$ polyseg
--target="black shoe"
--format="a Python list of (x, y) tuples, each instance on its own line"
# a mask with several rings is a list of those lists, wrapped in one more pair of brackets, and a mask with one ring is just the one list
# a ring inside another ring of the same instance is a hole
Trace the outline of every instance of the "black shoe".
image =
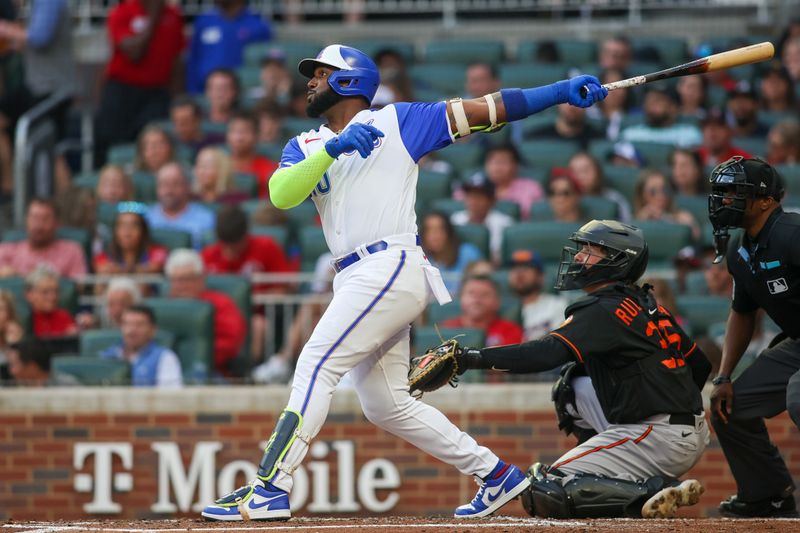
[(776, 518), (781, 517), (792, 518), (799, 517), (795, 501), (793, 496), (770, 498), (754, 502), (747, 502), (739, 500), (738, 496), (734, 495), (719, 504), (719, 512), (724, 516), (734, 518), (743, 518), (766, 517)]

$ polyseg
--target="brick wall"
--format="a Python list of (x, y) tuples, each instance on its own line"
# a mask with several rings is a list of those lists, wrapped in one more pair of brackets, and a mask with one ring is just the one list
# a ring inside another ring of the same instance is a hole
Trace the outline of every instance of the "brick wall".
[[(175, 408), (176, 403), (165, 400), (155, 408), (134, 398), (116, 400), (125, 412), (115, 412), (114, 404), (105, 406), (106, 412), (74, 399), (78, 412), (69, 410), (69, 402), (48, 401), (46, 409), (34, 402), (28, 414), (20, 412), (18, 398), (8, 402), (10, 390), (0, 394), (0, 519), (75, 519), (89, 516), (82, 507), (93, 499), (92, 492), (78, 492), (76, 476), (94, 473), (95, 456), (88, 457), (79, 468), (74, 467), (76, 443), (126, 443), (131, 446), (133, 469), (127, 470), (117, 455), (111, 463), (112, 473), (132, 473), (132, 488), (113, 491), (111, 498), (122, 507), (120, 514), (106, 515), (139, 518), (156, 516), (151, 507), (157, 500), (159, 458), (150, 445), (161, 442), (177, 442), (184, 467), (188, 471), (197, 442), (221, 442), (221, 448), (215, 457), (216, 472), (234, 460), (259, 461), (258, 442), (267, 439), (273, 427), (275, 408), (234, 412), (207, 411)], [(352, 400), (335, 406), (317, 441), (353, 441), (355, 448), (355, 478), (365, 462), (384, 457), (395, 465), (400, 477), (397, 503), (387, 513), (419, 515), (451, 513), (454, 507), (471, 499), (476, 487), (471, 479), (366, 422)], [(507, 403), (514, 410), (486, 410), (487, 403), (475, 399), (471, 402), (482, 406), (480, 410), (454, 401), (441, 407), (454, 422), (504, 458), (522, 466), (537, 460), (550, 463), (574, 443), (556, 430), (554, 415), (545, 401), (534, 400), (535, 409), (514, 409), (515, 400)], [(719, 501), (736, 491), (719, 445), (713, 438), (709, 449), (690, 475), (703, 481), (707, 489), (700, 505), (686, 515), (713, 515)], [(791, 466), (796, 479), (800, 476), (800, 441), (797, 430), (785, 414), (768, 422), (770, 433)], [(328, 485), (334, 502), (336, 498), (337, 460), (334, 452), (321, 459), (306, 458), (327, 464), (331, 473)], [(470, 386), (461, 386), (459, 397), (486, 399), (485, 394), (469, 394)], [(514, 502), (504, 512), (519, 514), (522, 508)], [(391, 492), (382, 488), (375, 493), (381, 501)], [(312, 494), (300, 514), (313, 514), (307, 509)], [(218, 389), (219, 403), (224, 405), (222, 390)], [(239, 474), (236, 482), (244, 482), (243, 474)], [(369, 514), (362, 504), (360, 514)], [(191, 502), (197, 502), (198, 496), (193, 493)]]

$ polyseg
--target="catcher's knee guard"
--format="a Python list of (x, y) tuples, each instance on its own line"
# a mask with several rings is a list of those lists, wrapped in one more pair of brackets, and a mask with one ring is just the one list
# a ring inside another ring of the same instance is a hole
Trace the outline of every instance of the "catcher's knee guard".
[(522, 504), (528, 514), (546, 518), (584, 518), (641, 517), (641, 506), (645, 500), (663, 488), (665, 483), (661, 477), (652, 478), (643, 483), (607, 478), (590, 474), (577, 474), (565, 483), (552, 472), (537, 476), (529, 470), (532, 486), (522, 494)]
[(279, 469), (290, 476), (299, 465), (288, 465), (282, 461), (294, 442), (298, 438), (307, 445), (310, 441), (310, 436), (301, 432), (304, 417), (298, 412), (286, 408), (279, 417), (276, 427), (267, 444), (256, 475), (263, 481), (271, 481)]

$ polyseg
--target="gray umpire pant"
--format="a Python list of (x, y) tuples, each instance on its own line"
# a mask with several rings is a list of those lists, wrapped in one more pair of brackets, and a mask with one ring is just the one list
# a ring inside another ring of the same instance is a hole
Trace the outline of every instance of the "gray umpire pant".
[(776, 446), (770, 441), (764, 418), (772, 418), (787, 409), (796, 426), (800, 427), (800, 340), (787, 339), (764, 351), (733, 383), (734, 398), (732, 411), (726, 424), (712, 413), (711, 421), (737, 484), (738, 496), (742, 501), (753, 502), (769, 498), (784, 497), (791, 493), (794, 487), (792, 478)]
[(636, 424), (609, 424), (602, 412), (589, 377), (577, 377), (572, 383), (576, 398), (575, 402), (578, 415), (599, 434), (561, 456), (552, 466), (565, 473), (565, 481), (569, 480), (571, 475), (585, 473), (637, 482), (644, 481), (655, 476), (677, 479), (684, 475), (700, 458), (709, 440), (709, 430), (703, 414), (695, 416), (693, 425), (669, 424), (669, 415), (656, 415)]

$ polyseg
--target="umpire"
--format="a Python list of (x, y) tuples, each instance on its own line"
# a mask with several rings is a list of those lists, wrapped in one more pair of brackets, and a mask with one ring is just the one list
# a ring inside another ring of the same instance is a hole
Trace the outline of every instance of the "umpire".
[[(728, 319), (719, 375), (713, 380), (711, 421), (737, 483), (737, 494), (720, 503), (719, 510), (723, 515), (733, 517), (797, 517), (792, 478), (776, 446), (770, 441), (764, 419), (775, 416), (787, 409), (795, 424), (800, 426), (800, 286), (800, 215), (783, 211), (781, 205), (784, 189), (782, 179), (773, 167), (758, 159), (747, 159), (737, 156), (721, 164), (712, 171), (710, 179), (712, 191), (709, 198), (709, 217), (714, 229), (718, 262), (727, 248), (727, 265), (735, 283), (731, 309)], [(751, 340), (760, 307), (783, 331), (732, 384), (730, 376)], [(731, 228), (743, 228), (742, 235), (730, 240), (728, 234)]]

